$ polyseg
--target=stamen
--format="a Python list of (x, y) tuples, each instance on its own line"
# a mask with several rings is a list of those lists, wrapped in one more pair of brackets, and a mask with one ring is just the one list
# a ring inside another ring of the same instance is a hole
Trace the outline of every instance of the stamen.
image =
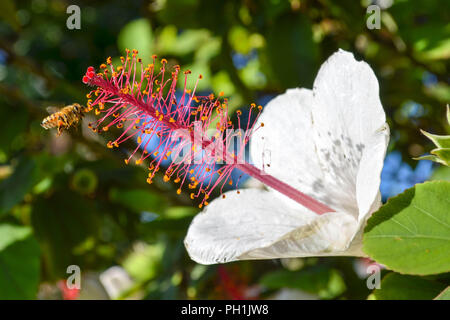
[[(126, 50), (127, 56), (121, 58), (122, 65), (114, 68), (111, 57), (99, 67), (104, 72), (97, 74), (93, 67), (89, 67), (83, 77), (83, 82), (95, 88), (88, 95), (87, 111), (95, 110), (100, 117), (96, 122), (89, 124), (92, 130), (99, 133), (108, 131), (111, 126), (123, 128), (123, 132), (113, 141), (107, 143), (108, 148), (118, 147), (121, 143), (134, 138), (138, 145), (126, 161), (126, 165), (139, 150), (144, 150), (135, 163), (140, 164), (149, 157), (150, 162), (147, 182), (151, 184), (155, 175), (159, 170), (164, 160), (171, 160), (165, 171), (163, 181), (168, 182), (172, 180), (178, 185), (177, 194), (181, 194), (184, 185), (194, 191), (189, 194), (191, 199), (202, 197), (199, 207), (206, 206), (213, 190), (219, 187), (222, 194), (225, 184), (237, 186), (238, 182), (231, 179), (231, 173), (237, 169), (259, 180), (268, 186), (282, 193), (318, 214), (334, 210), (267, 174), (245, 161), (245, 148), (254, 132), (265, 124), (255, 127), (256, 120), (252, 120), (252, 112), (256, 109), (256, 119), (260, 114), (263, 108), (252, 103), (247, 121), (243, 121), (242, 110), (237, 111), (237, 125), (235, 126), (229, 117), (227, 100), (222, 98), (223, 92), (217, 98), (212, 94), (205, 96), (196, 95), (197, 83), (203, 76), (199, 76), (192, 90), (187, 88), (187, 80), (192, 71), (184, 71), (184, 87), (180, 98), (176, 97), (176, 87), (180, 72), (180, 66), (174, 66), (170, 73), (170, 77), (166, 78), (168, 60), (162, 59), (160, 63), (161, 67), (155, 69), (157, 56), (152, 56), (154, 62), (144, 67), (135, 50)], [(214, 122), (217, 132), (210, 137), (207, 132)], [(219, 167), (218, 165), (222, 160), (226, 162)]]

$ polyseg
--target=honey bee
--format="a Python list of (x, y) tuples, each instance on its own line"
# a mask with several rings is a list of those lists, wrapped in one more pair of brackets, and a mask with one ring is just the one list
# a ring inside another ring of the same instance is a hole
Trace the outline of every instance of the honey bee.
[(41, 126), (46, 129), (49, 129), (57, 127), (57, 135), (59, 136), (62, 132), (64, 130), (76, 125), (84, 115), (85, 110), (79, 103), (73, 103), (75, 104), (68, 105), (60, 109), (56, 107), (47, 107), (47, 112), (52, 113), (41, 122)]

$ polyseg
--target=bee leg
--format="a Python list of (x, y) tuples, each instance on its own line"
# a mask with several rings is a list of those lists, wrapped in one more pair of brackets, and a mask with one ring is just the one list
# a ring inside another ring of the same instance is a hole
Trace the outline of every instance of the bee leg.
[(65, 125), (64, 121), (60, 118), (62, 117), (58, 117), (58, 121), (57, 136), (60, 136), (62, 132), (63, 128), (64, 130)]

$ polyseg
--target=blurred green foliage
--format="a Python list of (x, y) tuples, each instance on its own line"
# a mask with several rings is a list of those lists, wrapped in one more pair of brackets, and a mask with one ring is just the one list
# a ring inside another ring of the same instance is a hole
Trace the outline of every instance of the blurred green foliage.
[[(114, 265), (122, 266), (135, 281), (120, 297), (167, 299), (188, 298), (262, 298), (271, 296), (283, 288), (298, 289), (322, 298), (363, 299), (370, 295), (364, 281), (355, 271), (356, 259), (346, 258), (303, 259), (297, 266), (288, 261), (239, 262), (222, 266), (200, 266), (189, 260), (182, 241), (196, 209), (186, 194), (176, 195), (175, 186), (162, 183), (161, 176), (150, 186), (145, 183), (146, 171), (141, 166), (124, 166), (123, 159), (133, 144), (112, 152), (107, 149), (104, 141), (87, 130), (88, 117), (81, 127), (56, 138), (54, 131), (44, 131), (40, 126), (46, 107), (52, 105), (61, 106), (74, 102), (84, 103), (86, 90), (80, 81), (88, 65), (98, 66), (110, 55), (116, 62), (126, 47), (139, 49), (145, 60), (156, 54), (192, 70), (193, 74), (204, 74), (198, 89), (226, 93), (232, 109), (244, 107), (255, 101), (264, 104), (271, 97), (290, 87), (310, 87), (321, 63), (338, 48), (348, 50), (371, 65), (379, 79), (381, 100), (385, 108), (392, 133), (390, 148), (401, 151), (406, 162), (415, 165), (411, 158), (421, 155), (432, 146), (418, 129), (446, 134), (449, 130), (442, 115), (450, 96), (448, 71), (450, 52), (450, 2), (434, 0), (424, 1), (399, 0), (381, 11), (381, 30), (369, 30), (366, 26), (366, 8), (370, 1), (256, 0), (239, 1), (183, 0), (78, 1), (46, 0), (19, 1), (1, 0), (0, 5), (0, 114), (2, 121), (0, 141), (0, 298), (37, 298), (53, 297), (46, 288), (67, 277), (67, 265), (78, 264), (83, 274), (100, 273)], [(66, 29), (66, 7), (77, 3), (81, 9), (81, 30)], [(430, 297), (438, 292), (434, 285), (416, 282)], [(375, 297), (399, 297), (387, 288), (374, 293)], [(405, 280), (390, 278), (389, 282)]]

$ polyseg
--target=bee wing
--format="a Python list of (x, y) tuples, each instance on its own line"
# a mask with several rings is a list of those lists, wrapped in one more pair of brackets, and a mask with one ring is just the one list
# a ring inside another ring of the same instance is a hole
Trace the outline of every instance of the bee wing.
[(46, 109), (46, 111), (50, 114), (52, 114), (60, 111), (60, 108), (59, 108), (55, 106), (48, 106)]

